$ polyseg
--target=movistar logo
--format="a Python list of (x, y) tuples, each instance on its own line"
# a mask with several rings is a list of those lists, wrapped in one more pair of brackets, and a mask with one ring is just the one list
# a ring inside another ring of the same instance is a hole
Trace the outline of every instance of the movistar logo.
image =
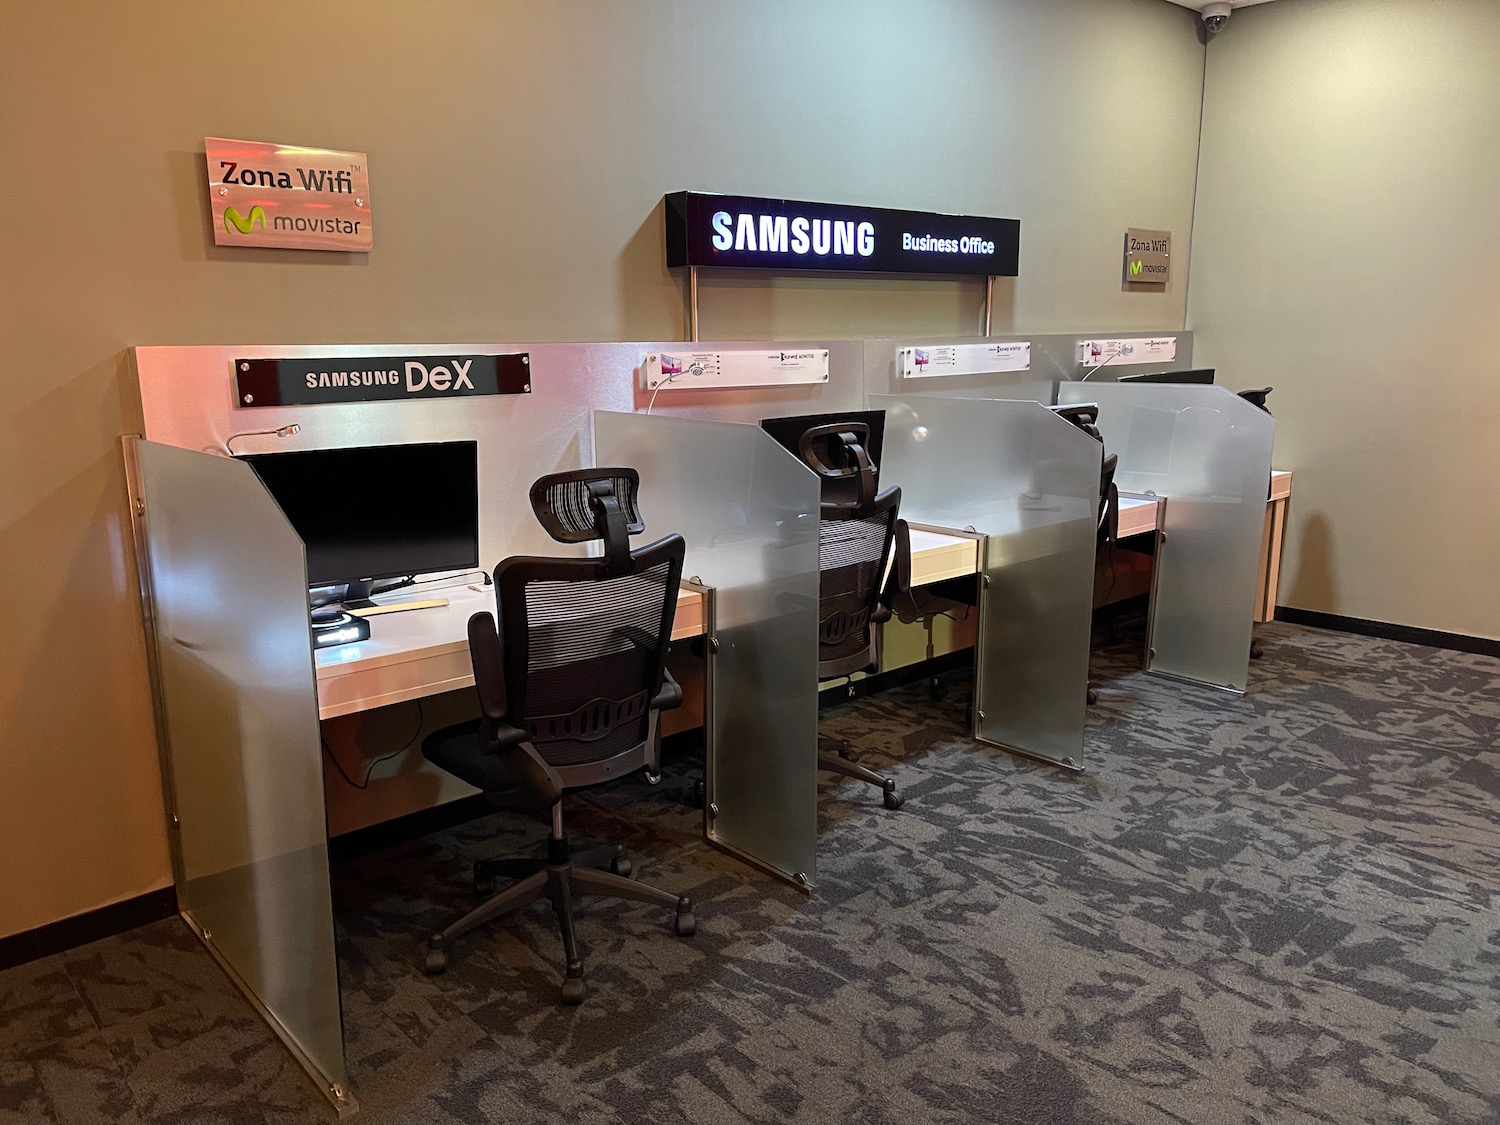
[(1129, 263), (1129, 270), (1132, 275), (1137, 276), (1141, 274), (1143, 270), (1143, 261), (1139, 260), (1134, 260)]
[(258, 223), (263, 232), (266, 227), (266, 214), (263, 207), (259, 205), (254, 205), (247, 215), (242, 217), (235, 207), (231, 206), (226, 207), (224, 214), (224, 223), (226, 231), (233, 229), (242, 234), (249, 235)]

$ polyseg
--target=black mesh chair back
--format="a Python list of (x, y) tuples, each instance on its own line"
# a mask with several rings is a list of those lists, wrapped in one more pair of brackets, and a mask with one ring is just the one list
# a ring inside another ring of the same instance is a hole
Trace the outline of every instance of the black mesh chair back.
[[(641, 767), (650, 733), (650, 702), (661, 688), (683, 558), (683, 540), (677, 537), (630, 554), (637, 566), (634, 573), (602, 578), (597, 560), (509, 560), (494, 572), (501, 611), (501, 632), (510, 722), (526, 730), (539, 753), (570, 784), (587, 784)], [(577, 767), (596, 766), (592, 780), (577, 776)]]
[(854, 515), (840, 505), (824, 508), (820, 519), (819, 570), (819, 679), (833, 678), (862, 670), (875, 662), (875, 624), (884, 619), (881, 595), (898, 524), (900, 488), (892, 488), (878, 495), (863, 515)]
[(899, 524), (900, 488), (874, 493), (874, 468), (865, 451), (870, 429), (864, 423), (835, 423), (810, 428), (798, 442), (805, 461), (819, 476), (824, 495), (820, 506), (819, 679), (831, 679), (861, 671), (877, 662), (875, 625), (891, 616), (882, 598)]

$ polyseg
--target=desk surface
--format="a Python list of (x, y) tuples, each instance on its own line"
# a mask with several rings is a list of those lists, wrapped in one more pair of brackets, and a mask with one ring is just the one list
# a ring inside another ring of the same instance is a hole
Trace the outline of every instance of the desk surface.
[(1154, 531), (1158, 528), (1160, 521), (1160, 498), (1121, 494), (1119, 500), (1117, 537), (1122, 538)]
[[(495, 596), (489, 586), (480, 591), (460, 585), (440, 592), (450, 600), (446, 606), (380, 615), (371, 619), (371, 640), (318, 650), (318, 716), (327, 719), (474, 685), (468, 654), (468, 618), (479, 610), (495, 611)], [(919, 586), (976, 572), (980, 566), (980, 537), (929, 525), (912, 527), (912, 585)], [(1121, 538), (1156, 529), (1161, 516), (1161, 502), (1149, 496), (1121, 496)], [(678, 596), (672, 640), (703, 634), (703, 597), (696, 589), (684, 588)], [(1271, 499), (1283, 499), (1292, 492), (1292, 473), (1279, 471), (1271, 473)]]
[[(320, 718), (326, 719), (472, 686), (473, 680), (467, 644), (467, 621), (474, 612), (496, 612), (492, 587), (476, 591), (462, 585), (434, 592), (449, 599), (447, 606), (376, 616), (370, 620), (372, 636), (366, 641), (320, 650), (315, 653)], [(913, 584), (921, 585), (977, 572), (979, 539), (932, 529), (912, 529)], [(703, 596), (696, 590), (685, 586), (679, 593), (673, 633), (674, 640), (700, 635), (705, 631)]]
[[(467, 620), (475, 611), (496, 611), (491, 587), (478, 592), (462, 585), (440, 591), (450, 600), (447, 606), (378, 616), (371, 620), (372, 636), (368, 641), (317, 651), (315, 657), (321, 719), (330, 718), (468, 687), (473, 683), (467, 645)], [(976, 535), (951, 532), (930, 525), (912, 527), (912, 580), (914, 587), (977, 572), (980, 540)], [(1156, 498), (1121, 495), (1120, 537), (1155, 530), (1160, 518), (1160, 501)], [(706, 627), (702, 594), (686, 587), (680, 592), (674, 624), (673, 639), (702, 635)], [(1279, 471), (1272, 474), (1270, 498), (1284, 500), (1290, 493), (1292, 473)]]

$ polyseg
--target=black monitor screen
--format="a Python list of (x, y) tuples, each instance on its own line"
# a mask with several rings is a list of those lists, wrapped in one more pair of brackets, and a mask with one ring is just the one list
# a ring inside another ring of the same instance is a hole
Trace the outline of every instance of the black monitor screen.
[(770, 436), (801, 461), (799, 442), (802, 434), (812, 427), (846, 421), (866, 423), (870, 428), (870, 439), (866, 452), (878, 475), (882, 451), (885, 414), (885, 410), (852, 410), (832, 413), (762, 419), (761, 426)]
[(1182, 370), (1126, 375), (1119, 376), (1118, 382), (1125, 383), (1214, 384), (1215, 369), (1186, 369)]
[(318, 586), (478, 566), (477, 442), (464, 441), (302, 451), (244, 456), (305, 542), (309, 586)]

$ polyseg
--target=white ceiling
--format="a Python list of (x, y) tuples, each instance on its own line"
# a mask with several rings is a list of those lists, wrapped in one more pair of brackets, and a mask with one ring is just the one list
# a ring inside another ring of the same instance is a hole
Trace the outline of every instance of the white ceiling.
[[(1168, 1), (1199, 12), (1209, 0), (1170, 0)], [(1234, 8), (1245, 7), (1257, 4), (1271, 2), (1271, 0), (1225, 0)]]

